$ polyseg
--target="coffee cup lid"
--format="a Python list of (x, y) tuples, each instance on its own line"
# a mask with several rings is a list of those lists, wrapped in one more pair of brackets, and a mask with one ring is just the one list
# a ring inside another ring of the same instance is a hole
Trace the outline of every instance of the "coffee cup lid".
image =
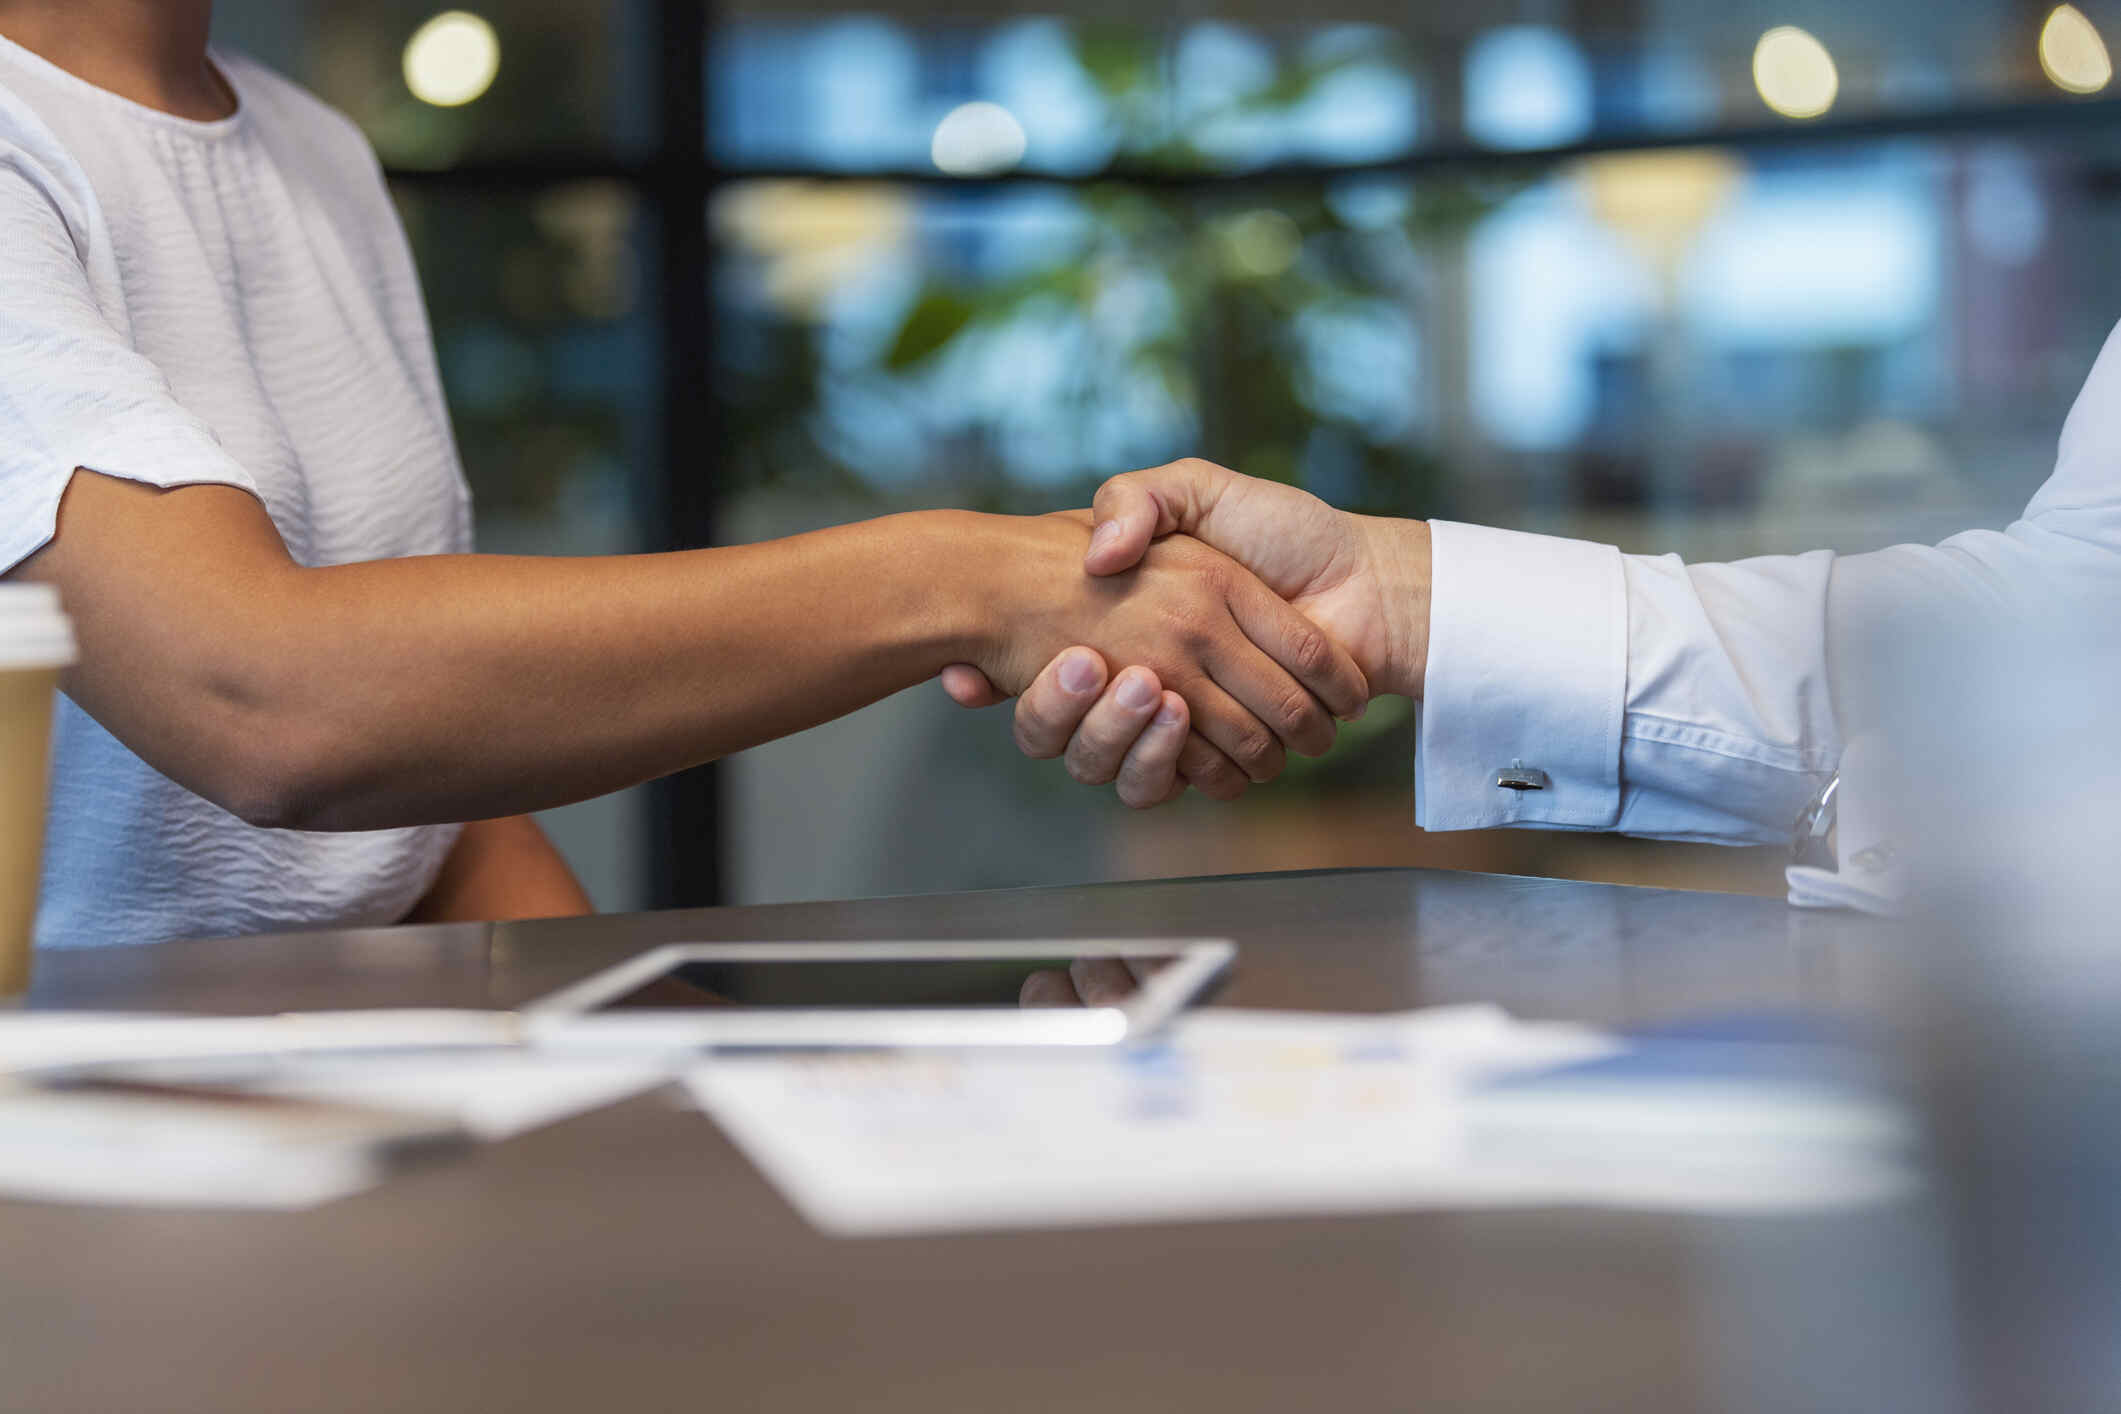
[(75, 663), (77, 651), (70, 620), (61, 608), (59, 593), (53, 586), (37, 584), (0, 584), (0, 670), (34, 668), (62, 668)]

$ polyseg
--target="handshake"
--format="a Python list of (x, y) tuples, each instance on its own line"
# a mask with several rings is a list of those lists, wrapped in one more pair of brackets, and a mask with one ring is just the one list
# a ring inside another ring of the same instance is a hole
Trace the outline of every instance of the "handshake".
[[(986, 707), (1018, 692), (1014, 736), (1027, 756), (1064, 759), (1070, 775), (1085, 784), (1115, 783), (1121, 800), (1139, 810), (1173, 799), (1190, 786), (1223, 801), (1279, 774), (1289, 752), (1318, 757), (1331, 747), (1339, 721), (1354, 721), (1377, 694), (1421, 695), (1428, 625), (1429, 541), (1426, 522), (1354, 516), (1288, 485), (1248, 478), (1208, 462), (1192, 459), (1112, 478), (1096, 494), (1093, 512), (1042, 518), (1092, 528), (1083, 564), (1090, 617), (1010, 614), (1017, 633), (941, 673), (944, 689), (961, 706)], [(1040, 642), (1069, 641), (1077, 623), (1090, 631), (1041, 666)]]

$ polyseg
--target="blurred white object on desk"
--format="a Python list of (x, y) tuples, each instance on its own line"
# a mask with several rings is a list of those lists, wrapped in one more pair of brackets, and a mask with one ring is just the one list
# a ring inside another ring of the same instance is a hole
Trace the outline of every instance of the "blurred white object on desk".
[(384, 1179), (406, 1157), (477, 1140), (497, 1140), (638, 1094), (673, 1077), (671, 1062), (645, 1057), (553, 1057), (522, 1050), (513, 1013), (415, 1010), (288, 1014), (260, 1017), (37, 1013), (0, 1017), (0, 1195), (70, 1202), (175, 1207), (300, 1208), (358, 1192)]
[(1621, 1172), (1522, 1147), (1499, 1160), (1477, 1152), (1469, 1137), (1476, 1090), (1504, 1076), (1617, 1055), (1615, 1040), (1574, 1025), (1517, 1022), (1493, 1007), (1469, 1006), (1377, 1017), (1206, 1010), (1181, 1018), (1164, 1044), (1092, 1055), (875, 1054), (715, 1058), (687, 1074), (691, 1092), (802, 1214), (820, 1229), (840, 1236), (1424, 1208), (1588, 1203), (1720, 1211), (1779, 1211), (1796, 1204), (1860, 1202), (1906, 1187), (1902, 1175), (1812, 1167), (1782, 1171), (1656, 1164)]

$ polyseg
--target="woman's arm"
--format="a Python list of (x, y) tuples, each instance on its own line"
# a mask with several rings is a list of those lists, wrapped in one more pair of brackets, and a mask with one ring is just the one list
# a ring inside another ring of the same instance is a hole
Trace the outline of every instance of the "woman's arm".
[(256, 499), (221, 485), (162, 490), (84, 471), (71, 479), (54, 540), (18, 572), (60, 587), (84, 651), (65, 688), (90, 713), (158, 770), (257, 824), (314, 829), (362, 829), (518, 814), (619, 789), (827, 720), (932, 676), (948, 662), (973, 662), (1004, 690), (1020, 690), (1059, 649), (1086, 642), (1117, 663), (1144, 662), (1189, 703), (1195, 728), (1258, 780), (1278, 769), (1282, 746), (1321, 752), (1331, 743), (1330, 711), (1351, 715), (1367, 693), (1359, 672), (1315, 627), (1225, 557), (1187, 540), (1166, 542), (1129, 575), (1093, 580), (1081, 571), (1088, 519), (935, 512), (891, 517), (763, 544), (658, 555), (568, 559), (446, 555), (307, 569), (294, 563)]
[(433, 886), (403, 921), (409, 923), (512, 920), (580, 916), (594, 911), (591, 902), (569, 866), (534, 820), (525, 815), (471, 822), (463, 827)]

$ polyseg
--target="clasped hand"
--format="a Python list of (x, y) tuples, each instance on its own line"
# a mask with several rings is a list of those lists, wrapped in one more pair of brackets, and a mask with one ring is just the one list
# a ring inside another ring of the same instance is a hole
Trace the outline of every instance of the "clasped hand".
[[(973, 682), (984, 701), (1023, 692), (1016, 738), (1032, 754), (1059, 755), (1042, 747), (1055, 724), (1040, 721), (1036, 707), (1050, 697), (1106, 699), (1086, 724), (1093, 739), (1106, 718), (1134, 724), (1129, 750), (1111, 760), (1109, 771), (1080, 752), (1070, 759), (1076, 773), (1120, 781), (1123, 795), (1145, 804), (1175, 794), (1183, 781), (1225, 799), (1281, 772), (1288, 752), (1316, 756), (1331, 748), (1338, 719), (1360, 715), (1371, 689), (1352, 657), (1321, 628), (1230, 557), (1190, 537), (1173, 534), (1141, 548), (1127, 565), (1105, 575), (1086, 574), (1082, 562), (1090, 514), (1074, 512), (1005, 523), (1020, 543), (993, 548), (1011, 568), (983, 641), (971, 645), (976, 662), (946, 670), (952, 681)], [(1130, 666), (1108, 684), (1105, 657)]]
[[(941, 676), (948, 695), (967, 708), (990, 705), (1018, 692), (1015, 739), (1028, 756), (1063, 757), (1070, 775), (1090, 785), (1116, 782), (1121, 799), (1137, 809), (1159, 804), (1192, 787), (1226, 800), (1278, 773), (1285, 759), (1277, 747), (1320, 755), (1332, 741), (1333, 725), (1324, 712), (1352, 721), (1373, 693), (1418, 697), (1425, 668), (1430, 546), (1426, 522), (1353, 516), (1291, 486), (1248, 478), (1211, 463), (1190, 459), (1108, 480), (1096, 497), (1091, 541), (1081, 567), (1096, 582), (1118, 583), (1165, 568), (1203, 572), (1225, 593), (1234, 624), (1250, 638), (1250, 653), (1221, 637), (1197, 639), (1193, 646), (1215, 651), (1215, 664), (1171, 672), (1169, 655), (1129, 651), (1110, 639), (1083, 637), (1032, 675), (995, 675), (971, 664), (952, 665)], [(1347, 700), (1345, 659), (1362, 687), (1360, 700)], [(1258, 660), (1263, 653), (1287, 671), (1267, 672)], [(1292, 674), (1310, 693), (1292, 691)], [(1110, 677), (1107, 659), (1123, 667)]]

